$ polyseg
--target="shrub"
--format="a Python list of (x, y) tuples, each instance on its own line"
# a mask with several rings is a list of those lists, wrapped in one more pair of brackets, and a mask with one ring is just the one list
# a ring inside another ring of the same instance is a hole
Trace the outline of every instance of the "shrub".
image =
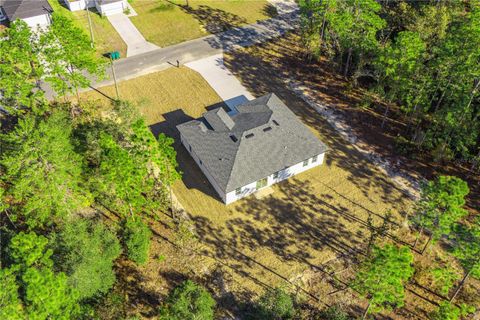
[(171, 292), (165, 303), (160, 309), (160, 320), (182, 320), (186, 319), (207, 320), (214, 320), (214, 313), (215, 301), (207, 290), (199, 285), (189, 280), (187, 280)]
[(260, 298), (256, 307), (256, 310), (252, 318), (260, 320), (281, 320), (292, 319), (296, 313), (294, 302), (290, 294), (281, 288), (274, 288), (266, 291), (262, 297)]
[(320, 317), (319, 319), (328, 320), (349, 320), (350, 318), (348, 314), (340, 307), (336, 305), (334, 305), (321, 312)]
[(148, 259), (148, 255), (150, 246), (151, 231), (148, 226), (141, 219), (137, 218), (127, 218), (124, 231), (125, 233), (124, 237), (127, 250), (127, 254), (129, 259), (140, 265), (146, 263)]

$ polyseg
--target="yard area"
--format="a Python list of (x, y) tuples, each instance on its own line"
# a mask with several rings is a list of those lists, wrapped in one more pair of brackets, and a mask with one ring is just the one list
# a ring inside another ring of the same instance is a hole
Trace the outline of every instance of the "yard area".
[(147, 40), (161, 47), (168, 46), (207, 35), (210, 33), (215, 33), (246, 24), (269, 18), (274, 14), (274, 8), (264, 0), (190, 0), (187, 8), (185, 0), (175, 0), (171, 1), (163, 0), (143, 0), (141, 1), (133, 1), (132, 6), (139, 16), (131, 17), (131, 20)]
[[(144, 315), (155, 306), (168, 289), (187, 277), (203, 283), (214, 292), (221, 306), (220, 313), (226, 314), (239, 312), (241, 303), (262, 293), (265, 288), (278, 285), (287, 286), (311, 303), (320, 307), (340, 301), (348, 301), (352, 311), (357, 312), (366, 304), (349, 290), (341, 290), (353, 274), (353, 266), (363, 256), (373, 230), (385, 223), (391, 227), (389, 238), (400, 243), (415, 241), (405, 224), (412, 202), (389, 179), (346, 142), (301, 100), (279, 83), (271, 82), (257, 88), (274, 90), (315, 134), (330, 147), (324, 165), (313, 169), (274, 186), (274, 194), (262, 199), (252, 196), (227, 206), (220, 202), (213, 189), (189, 155), (179, 143), (174, 125), (199, 116), (210, 106), (221, 103), (220, 98), (197, 73), (182, 66), (120, 83), (120, 94), (123, 99), (131, 100), (145, 116), (154, 133), (164, 132), (176, 138), (175, 146), (180, 169), (184, 178), (173, 186), (174, 193), (186, 210), (197, 237), (186, 236), (175, 227), (170, 217), (162, 214), (152, 225), (156, 235), (150, 261), (147, 266), (132, 270), (133, 266), (127, 264), (124, 279), (132, 297), (138, 300), (136, 306)], [(412, 305), (408, 306), (396, 315), (388, 314), (395, 319), (418, 319), (424, 315), (425, 309)], [(105, 96), (114, 96), (114, 86), (109, 86), (82, 94), (83, 98), (97, 99), (102, 103), (109, 103)], [(422, 289), (412, 288), (413, 292), (428, 296)], [(226, 56), (226, 61), (232, 64), (234, 56)], [(142, 288), (137, 286), (141, 278)], [(253, 90), (255, 94), (264, 93)]]
[[(100, 56), (108, 52), (115, 51), (119, 51), (122, 57), (126, 57), (127, 46), (113, 27), (106, 17), (102, 17), (96, 12), (94, 8), (90, 8), (90, 16), (92, 24), (92, 28), (96, 52)], [(75, 21), (78, 27), (82, 29), (86, 35), (90, 38), (90, 32), (87, 14), (88, 13), (84, 10), (73, 12), (69, 10), (62, 4), (60, 4), (59, 0), (49, 0), (49, 2), (54, 10), (54, 11), (59, 12), (64, 15)]]
[[(254, 195), (227, 206), (221, 203), (206, 178), (178, 141), (175, 125), (199, 116), (209, 107), (222, 104), (220, 98), (199, 74), (185, 67), (173, 68), (120, 83), (120, 94), (123, 99), (131, 100), (145, 116), (154, 133), (164, 132), (176, 139), (177, 158), (183, 178), (174, 185), (173, 191), (188, 213), (187, 228), (176, 225), (168, 214), (161, 214), (151, 225), (155, 235), (150, 262), (139, 269), (128, 263), (121, 266), (122, 276), (137, 311), (148, 318), (149, 311), (156, 308), (168, 290), (188, 277), (207, 286), (214, 294), (220, 306), (219, 316), (241, 313), (242, 303), (256, 298), (266, 288), (273, 286), (284, 286), (297, 293), (300, 298), (319, 308), (339, 302), (345, 303), (353, 314), (359, 315), (366, 302), (346, 288), (358, 262), (364, 255), (373, 232), (385, 224), (389, 230), (386, 240), (410, 246), (416, 239), (406, 222), (412, 212), (412, 203), (385, 174), (372, 164), (335, 132), (320, 115), (291, 91), (285, 81), (299, 72), (296, 57), (300, 56), (294, 37), (286, 37), (275, 42), (239, 50), (224, 56), (225, 64), (256, 97), (274, 91), (319, 138), (330, 147), (324, 164), (274, 186), (274, 194), (258, 200)], [(406, 305), (402, 309), (380, 315), (381, 319), (424, 319), (443, 299), (428, 277), (428, 271), (444, 263), (453, 267), (460, 276), (463, 270), (454, 259), (447, 255), (443, 246), (436, 245), (423, 255), (415, 254), (417, 272), (413, 280), (407, 287)], [(346, 87), (340, 78), (329, 72), (322, 82), (325, 90), (321, 92), (324, 100), (346, 108), (362, 98), (362, 92)], [(476, 294), (480, 282), (473, 279), (460, 294), (460, 300), (478, 307), (480, 303)], [(104, 95), (112, 97), (115, 91), (113, 85), (83, 94), (83, 98), (98, 99), (103, 103), (109, 103)], [(422, 237), (418, 249), (426, 242)], [(196, 235), (188, 232), (191, 227)]]

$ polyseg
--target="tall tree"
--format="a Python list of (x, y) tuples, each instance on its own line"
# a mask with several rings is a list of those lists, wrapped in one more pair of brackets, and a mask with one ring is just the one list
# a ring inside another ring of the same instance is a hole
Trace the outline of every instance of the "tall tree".
[(39, 48), (36, 34), (31, 32), (30, 27), (22, 20), (18, 19), (12, 22), (2, 35), (2, 41), (0, 41), (0, 110), (3, 109), (10, 114), (15, 115), (21, 114), (28, 110), (32, 110), (36, 112), (42, 112), (45, 105), (44, 93), (40, 88), (40, 80), (44, 73), (44, 69), (43, 64), (39, 57)]
[(59, 234), (55, 239), (56, 256), (58, 268), (67, 274), (69, 285), (77, 290), (81, 299), (91, 298), (97, 295), (107, 293), (116, 281), (115, 274), (113, 269), (114, 261), (120, 255), (121, 251), (120, 245), (115, 233), (111, 231), (100, 221), (93, 221), (85, 219), (78, 219), (71, 221), (66, 221), (63, 228)]
[(22, 310), (26, 313), (26, 318), (42, 320), (51, 319), (70, 319), (80, 314), (80, 310), (78, 306), (78, 296), (75, 290), (68, 286), (66, 274), (60, 273), (56, 273), (52, 270), (53, 264), (51, 257), (52, 251), (46, 248), (48, 241), (45, 237), (36, 235), (34, 232), (26, 233), (20, 232), (11, 239), (7, 252), (8, 254), (7, 259), (10, 263), (8, 268), (0, 271), (0, 274), (7, 280), (8, 286), (9, 307), (5, 312), (17, 307), (15, 300), (16, 300), (12, 275), (14, 276), (17, 281), (16, 285), (21, 295)]
[(425, 250), (430, 242), (438, 240), (441, 236), (450, 234), (452, 227), (463, 217), (468, 213), (463, 207), (465, 203), (465, 197), (469, 194), (469, 189), (466, 182), (459, 178), (451, 176), (439, 176), (435, 181), (431, 181), (423, 185), (421, 192), (421, 198), (418, 204), (417, 213), (414, 217), (414, 221), (421, 228), (420, 233), (426, 228), (430, 233), (429, 240), (424, 249)]
[(454, 245), (454, 254), (460, 261), (466, 272), (463, 277), (454, 293), (449, 301), (453, 301), (469, 278), (471, 276), (476, 278), (480, 278), (480, 217), (477, 217), (475, 221), (470, 225), (458, 224), (455, 228), (452, 237)]
[(104, 72), (104, 62), (96, 56), (95, 49), (91, 47), (90, 38), (68, 18), (59, 13), (55, 12), (52, 15), (52, 23), (48, 31), (42, 36), (41, 40), (44, 44), (44, 58), (48, 64), (50, 70), (49, 75), (46, 80), (51, 83), (57, 93), (64, 95), (72, 92), (76, 92), (78, 98), (78, 89), (88, 87), (91, 81), (86, 72), (91, 76), (101, 76)]
[[(124, 217), (142, 213), (153, 214), (159, 210), (164, 210), (169, 207), (168, 198), (168, 187), (180, 176), (176, 171), (176, 154), (172, 146), (174, 140), (163, 135), (157, 140), (146, 125), (143, 119), (129, 114), (132, 107), (127, 105), (102, 123), (93, 124), (93, 130), (88, 129), (85, 138), (89, 140), (87, 153), (92, 156), (88, 158), (92, 168), (91, 177), (91, 184), (98, 201)], [(122, 122), (121, 126), (115, 125)]]
[(413, 255), (408, 247), (398, 247), (394, 245), (388, 244), (383, 247), (375, 247), (370, 254), (361, 264), (351, 285), (360, 295), (368, 300), (368, 305), (363, 316), (364, 320), (369, 312), (378, 312), (384, 309), (403, 306), (405, 295), (405, 284), (414, 273), (414, 269), (412, 265), (413, 259)]
[(12, 207), (12, 219), (21, 219), (30, 227), (34, 227), (55, 222), (55, 218), (64, 217), (70, 214), (79, 208), (89, 205), (89, 195), (82, 186), (82, 159), (75, 151), (71, 141), (72, 126), (66, 113), (62, 111), (55, 111), (50, 115), (39, 117), (30, 115), (20, 120), (14, 130), (7, 134), (0, 136), (3, 151), (0, 157), (1, 179), (5, 187), (5, 193), (4, 200), (7, 196)]

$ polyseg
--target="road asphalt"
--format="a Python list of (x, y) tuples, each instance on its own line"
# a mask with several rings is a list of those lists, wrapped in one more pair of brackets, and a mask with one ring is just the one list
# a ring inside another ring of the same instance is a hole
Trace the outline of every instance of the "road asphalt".
[[(295, 28), (298, 24), (298, 9), (291, 12), (280, 14), (276, 17), (241, 27), (232, 29), (225, 32), (188, 41), (175, 45), (158, 49), (145, 53), (121, 59), (114, 62), (115, 74), (118, 81), (128, 80), (136, 77), (163, 70), (214, 55), (233, 50), (240, 47), (245, 47), (263, 42), (278, 37)], [(98, 81), (92, 77), (91, 87), (82, 91), (87, 91), (95, 88), (113, 84), (113, 80), (111, 68), (107, 68), (106, 73), (106, 79)], [(47, 97), (51, 99), (55, 96), (51, 89), (44, 85)]]

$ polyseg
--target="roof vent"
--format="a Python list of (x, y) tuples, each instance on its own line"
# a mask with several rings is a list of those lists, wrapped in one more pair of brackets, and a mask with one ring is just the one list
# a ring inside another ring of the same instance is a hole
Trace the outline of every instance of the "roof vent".
[(248, 134), (244, 137), (248, 139), (249, 138), (251, 138), (255, 135), (252, 133)]
[(234, 135), (230, 135), (230, 139), (234, 142), (237, 142), (238, 140), (236, 136)]
[(279, 124), (276, 120), (272, 120), (275, 125), (279, 126)]
[(264, 132), (268, 132), (268, 131), (272, 130), (272, 127), (267, 127), (263, 129)]

